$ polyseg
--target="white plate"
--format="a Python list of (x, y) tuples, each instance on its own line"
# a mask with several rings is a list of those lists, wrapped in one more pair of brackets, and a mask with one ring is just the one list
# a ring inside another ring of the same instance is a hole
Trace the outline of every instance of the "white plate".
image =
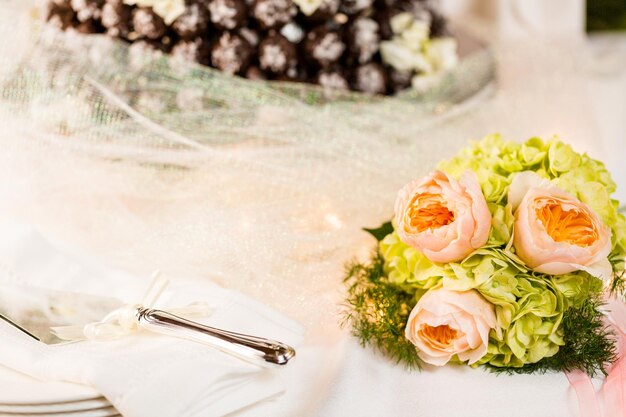
[[(86, 386), (68, 383), (39, 381), (28, 376), (4, 367), (0, 366), (0, 406), (33, 405), (47, 405), (51, 403), (70, 403), (78, 401), (93, 400), (99, 399), (103, 396), (95, 390)], [(85, 408), (76, 408), (80, 410)]]
[(45, 404), (41, 403), (37, 404), (0, 404), (0, 414), (4, 413), (13, 414), (20, 414), (35, 413), (39, 414), (44, 413), (54, 413), (84, 411), (99, 409), (112, 406), (104, 397), (100, 398), (73, 402), (64, 402)]
[(116, 417), (121, 415), (112, 407), (109, 407), (101, 409), (73, 412), (44, 414), (39, 413), (35, 414), (15, 413), (14, 414), (8, 413), (0, 413), (0, 417), (18, 416), (25, 417), (91, 417)]

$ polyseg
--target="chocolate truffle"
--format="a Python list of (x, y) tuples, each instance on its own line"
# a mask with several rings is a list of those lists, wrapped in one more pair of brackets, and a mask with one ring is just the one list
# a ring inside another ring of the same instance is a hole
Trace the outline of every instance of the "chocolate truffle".
[(316, 76), (316, 81), (319, 85), (325, 89), (334, 90), (349, 90), (349, 84), (345, 77), (341, 73), (337, 71), (322, 71)]
[(192, 39), (198, 36), (203, 35), (207, 32), (209, 24), (209, 14), (206, 6), (201, 3), (191, 3), (186, 6), (184, 13), (177, 18), (172, 24), (173, 29), (182, 39)]
[(134, 30), (139, 36), (154, 40), (160, 38), (166, 34), (166, 26), (162, 18), (149, 8), (141, 7), (133, 10), (132, 19)]
[(342, 0), (339, 10), (343, 13), (350, 15), (354, 15), (359, 13), (372, 6), (374, 0)]
[(101, 25), (95, 19), (91, 19), (79, 23), (75, 28), (77, 32), (84, 34), (102, 33), (103, 29)]
[(296, 47), (283, 36), (279, 34), (272, 34), (261, 41), (259, 48), (259, 61), (261, 69), (272, 73), (276, 75), (286, 75), (294, 79), (297, 75), (297, 64), (298, 64)]
[(103, 6), (101, 13), (101, 23), (110, 36), (126, 38), (131, 30), (131, 12), (132, 8), (130, 6), (123, 4), (122, 0), (107, 0)]
[(354, 56), (358, 63), (364, 64), (372, 60), (373, 56), (378, 52), (380, 43), (379, 26), (375, 20), (365, 17), (359, 17), (353, 21), (348, 31), (348, 43), (351, 55)]
[(47, 19), (48, 23), (52, 26), (62, 30), (65, 30), (72, 26), (75, 17), (75, 13), (71, 7), (70, 7), (68, 2), (67, 4), (55, 3), (48, 3)]
[(89, 20), (96, 19), (100, 19), (101, 10), (104, 4), (104, 0), (71, 0), (71, 5), (72, 9), (76, 12), (76, 18), (81, 22), (85, 22)]
[(208, 7), (209, 8), (211, 21), (215, 27), (221, 30), (232, 30), (241, 27), (245, 23), (247, 12), (247, 7), (244, 0), (211, 0)]
[(359, 66), (354, 73), (353, 88), (359, 91), (369, 94), (384, 94), (386, 91), (387, 77), (384, 68), (380, 64), (371, 62), (367, 64)]
[(338, 61), (341, 57), (346, 48), (346, 46), (342, 40), (338, 32), (331, 31), (324, 26), (320, 26), (307, 34), (305, 45), (305, 50), (309, 59), (321, 67), (326, 67)]
[(173, 56), (189, 62), (196, 62), (205, 65), (209, 65), (211, 61), (210, 57), (211, 49), (210, 41), (207, 41), (203, 38), (198, 37), (198, 38), (191, 40), (186, 40), (184, 39), (177, 42), (173, 47), (171, 52)]
[(291, 0), (255, 0), (252, 10), (252, 15), (263, 29), (279, 28), (291, 21), (297, 13), (297, 8)]
[(249, 66), (253, 53), (253, 49), (249, 43), (242, 37), (231, 32), (224, 32), (218, 39), (213, 46), (211, 56), (211, 62), (214, 67), (231, 75), (245, 72)]

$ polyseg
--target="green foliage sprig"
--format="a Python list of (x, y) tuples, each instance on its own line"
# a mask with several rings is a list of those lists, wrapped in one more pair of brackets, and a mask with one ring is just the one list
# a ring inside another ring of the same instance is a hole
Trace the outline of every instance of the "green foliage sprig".
[(624, 266), (624, 259), (621, 253), (616, 253), (614, 250), (609, 256), (609, 260), (611, 264), (613, 271), (613, 278), (610, 283), (609, 289), (611, 294), (615, 295), (620, 296), (624, 298), (626, 294), (626, 280)]
[(408, 369), (421, 369), (421, 363), (413, 344), (404, 337), (404, 329), (411, 310), (415, 303), (413, 295), (407, 293), (387, 281), (383, 270), (384, 260), (380, 254), (376, 253), (369, 264), (355, 262), (347, 266), (345, 282), (348, 287), (348, 295), (343, 325), (351, 326), (353, 335), (359, 340), (362, 346), (371, 346), (382, 352), (393, 361), (404, 364)]

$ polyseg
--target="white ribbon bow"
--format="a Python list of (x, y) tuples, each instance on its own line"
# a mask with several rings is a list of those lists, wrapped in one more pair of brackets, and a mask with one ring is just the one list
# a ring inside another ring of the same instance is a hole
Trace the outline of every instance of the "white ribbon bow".
[[(141, 303), (137, 304), (129, 304), (114, 310), (105, 316), (102, 320), (84, 325), (55, 327), (51, 328), (52, 333), (60, 339), (67, 341), (94, 340), (102, 340), (118, 338), (140, 330), (136, 312), (141, 308), (149, 308), (153, 307), (169, 284), (168, 280), (162, 277), (159, 271), (155, 271), (152, 276), (152, 282), (145, 293)], [(183, 307), (167, 309), (171, 314), (190, 317), (207, 317), (212, 311), (205, 302), (195, 302)]]

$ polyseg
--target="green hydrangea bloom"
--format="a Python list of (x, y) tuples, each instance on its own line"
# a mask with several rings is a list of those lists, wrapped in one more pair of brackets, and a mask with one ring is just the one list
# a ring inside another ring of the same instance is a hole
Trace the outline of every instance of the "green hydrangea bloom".
[(486, 246), (502, 246), (510, 242), (513, 232), (514, 216), (510, 205), (503, 206), (497, 204), (489, 203), (488, 205), (492, 218), (492, 225), (488, 241)]
[(521, 163), (525, 170), (534, 170), (540, 166), (547, 156), (547, 152), (545, 144), (543, 140), (539, 138), (532, 138), (521, 145), (518, 155)]
[(616, 256), (618, 257), (626, 253), (626, 218), (623, 214), (618, 214), (617, 217), (616, 222), (613, 228), (613, 235), (614, 247), (613, 249)]
[(600, 291), (603, 282), (582, 271), (558, 276), (539, 274), (529, 270), (515, 254), (512, 245), (514, 217), (511, 206), (507, 204), (508, 188), (515, 174), (529, 169), (550, 180), (588, 205), (612, 231), (613, 250), (610, 259), (615, 271), (623, 271), (626, 252), (626, 218), (617, 211), (618, 202), (610, 198), (616, 187), (604, 164), (585, 155), (578, 154), (571, 147), (555, 138), (545, 141), (539, 138), (532, 138), (523, 143), (504, 141), (500, 135), (490, 135), (481, 140), (472, 142), (451, 159), (440, 163), (437, 167), (457, 179), (468, 169), (475, 172), (492, 216), (492, 226), (487, 244), (459, 263), (437, 264), (428, 260), (417, 250), (401, 242), (395, 231), (380, 242), (380, 251), (385, 261), (385, 271), (390, 281), (416, 294), (417, 300), (427, 289), (438, 286), (457, 291), (476, 290), (495, 307), (498, 329), (492, 330), (487, 354), (476, 364), (489, 364), (500, 367), (519, 367), (552, 356), (567, 342), (560, 327), (566, 309), (579, 307), (593, 293)]
[(388, 235), (381, 241), (379, 246), (380, 252), (385, 260), (385, 272), (390, 282), (404, 287), (416, 289), (428, 289), (437, 285), (444, 275), (450, 274), (449, 269), (444, 266), (434, 263), (429, 260), (419, 251), (403, 243), (395, 232)]
[(548, 167), (549, 171), (553, 177), (557, 177), (562, 173), (570, 172), (580, 166), (581, 162), (581, 155), (577, 154), (569, 145), (555, 139), (550, 141), (548, 151)]

